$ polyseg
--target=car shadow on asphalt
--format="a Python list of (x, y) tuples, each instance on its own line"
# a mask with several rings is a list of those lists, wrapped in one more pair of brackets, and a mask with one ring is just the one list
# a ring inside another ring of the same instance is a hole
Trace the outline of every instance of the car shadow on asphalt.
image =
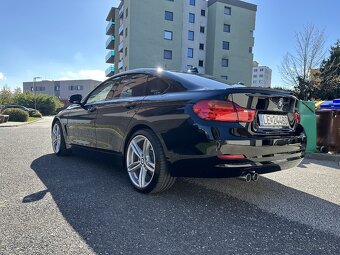
[[(187, 181), (183, 179), (179, 179), (174, 187), (167, 192), (155, 195), (145, 195), (137, 193), (129, 184), (126, 173), (121, 169), (111, 157), (91, 152), (77, 152), (73, 156), (65, 157), (60, 157), (50, 154), (41, 156), (32, 162), (31, 167), (44, 184), (52, 196), (64, 218), (95, 253), (100, 254), (226, 254), (335, 254), (340, 250), (340, 238), (336, 236), (264, 211), (255, 206), (240, 200)], [(31, 195), (31, 203), (44, 198), (45, 190)], [(310, 194), (299, 194), (302, 203), (306, 199), (310, 199)], [(332, 203), (321, 201), (324, 205)], [(273, 181), (273, 185), (278, 185)]]

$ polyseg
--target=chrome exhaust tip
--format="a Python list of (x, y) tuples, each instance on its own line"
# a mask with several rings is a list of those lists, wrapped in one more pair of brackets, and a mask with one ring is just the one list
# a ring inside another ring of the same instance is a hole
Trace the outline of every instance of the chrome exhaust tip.
[(251, 180), (254, 181), (258, 181), (259, 177), (259, 174), (255, 172), (255, 174), (254, 172), (251, 176)]
[(252, 180), (252, 177), (250, 173), (246, 173), (248, 174), (241, 175), (241, 176), (237, 178), (244, 181), (248, 183)]

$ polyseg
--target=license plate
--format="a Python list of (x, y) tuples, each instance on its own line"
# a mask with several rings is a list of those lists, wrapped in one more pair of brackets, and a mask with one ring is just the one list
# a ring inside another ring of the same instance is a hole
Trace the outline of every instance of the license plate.
[(285, 127), (289, 127), (288, 115), (279, 115), (263, 114), (259, 114), (260, 127), (269, 127), (276, 128)]

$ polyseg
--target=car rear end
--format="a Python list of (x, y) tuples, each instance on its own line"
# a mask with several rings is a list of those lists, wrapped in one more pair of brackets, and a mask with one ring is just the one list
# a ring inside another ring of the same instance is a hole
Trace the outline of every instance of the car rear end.
[(220, 177), (235, 177), (251, 173), (268, 173), (297, 166), (303, 159), (306, 141), (306, 137), (303, 129), (299, 122), (300, 118), (297, 109), (297, 98), (290, 94), (282, 91), (262, 88), (236, 87), (230, 86), (223, 90), (203, 91), (190, 103), (186, 107), (186, 112), (190, 116), (192, 128), (185, 143), (187, 149), (185, 155), (179, 156), (174, 161), (173, 174), (177, 176)]

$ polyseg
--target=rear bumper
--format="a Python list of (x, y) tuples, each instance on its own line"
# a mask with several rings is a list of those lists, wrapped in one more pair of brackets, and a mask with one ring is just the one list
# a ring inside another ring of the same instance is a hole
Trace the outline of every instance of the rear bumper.
[[(197, 145), (200, 152), (205, 152), (197, 155), (172, 155), (169, 159), (171, 175), (179, 177), (193, 177), (214, 178), (237, 177), (245, 173), (254, 171), (260, 174), (273, 172), (290, 168), (297, 166), (303, 160), (306, 143), (306, 138), (303, 133), (299, 136), (289, 137), (278, 139), (248, 140), (218, 141), (214, 141)], [(218, 158), (217, 155), (244, 155), (245, 159), (233, 159), (226, 160)]]

